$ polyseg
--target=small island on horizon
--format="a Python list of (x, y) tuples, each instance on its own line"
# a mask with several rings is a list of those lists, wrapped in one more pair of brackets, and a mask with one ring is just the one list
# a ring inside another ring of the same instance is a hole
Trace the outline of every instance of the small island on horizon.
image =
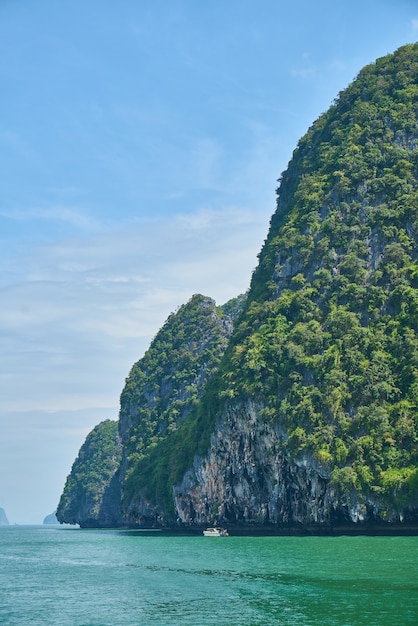
[(8, 526), (9, 524), (9, 522), (6, 513), (4, 509), (0, 507), (0, 526)]
[(60, 523), (59, 522), (56, 516), (55, 512), (46, 516), (43, 521), (43, 525), (57, 525)]

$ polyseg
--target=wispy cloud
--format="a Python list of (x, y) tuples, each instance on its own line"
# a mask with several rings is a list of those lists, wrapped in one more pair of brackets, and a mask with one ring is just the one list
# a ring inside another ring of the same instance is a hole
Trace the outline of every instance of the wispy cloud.
[(303, 53), (303, 54), (297, 65), (293, 65), (290, 71), (292, 76), (305, 80), (310, 80), (316, 75), (317, 71), (317, 67), (313, 62), (309, 53)]
[[(73, 238), (61, 243), (32, 249), (21, 260), (21, 274), (16, 282), (3, 289), (3, 305), (0, 310), (0, 339), (2, 350), (3, 371), (11, 373), (3, 381), (2, 397), (4, 404), (15, 410), (31, 407), (40, 410), (88, 406), (109, 406), (111, 396), (116, 407), (123, 381), (131, 366), (147, 348), (151, 339), (171, 312), (197, 291), (211, 296), (220, 303), (246, 290), (267, 228), (257, 214), (235, 208), (222, 211), (203, 209), (191, 215), (181, 214), (168, 219), (139, 224), (132, 223), (130, 227)], [(18, 390), (25, 386), (24, 397)]]
[[(232, 207), (222, 211), (204, 208), (189, 214), (179, 214), (164, 219), (160, 217), (120, 225), (112, 231), (90, 232), (53, 245), (34, 246), (22, 256), (13, 283), (0, 290), (0, 395), (2, 399), (0, 426), (3, 436), (0, 448), (0, 473), (4, 482), (1, 505), (27, 523), (40, 523), (30, 511), (52, 512), (58, 502), (67, 474), (88, 432), (104, 418), (117, 419), (120, 393), (132, 365), (141, 357), (168, 316), (196, 292), (211, 296), (220, 304), (246, 290), (263, 240), (267, 232), (267, 214), (263, 220), (258, 212)], [(26, 464), (21, 470), (23, 458)]]
[(329, 69), (333, 71), (340, 72), (344, 71), (346, 68), (346, 63), (340, 59), (338, 58), (334, 58), (329, 64)]
[(97, 230), (101, 225), (100, 221), (88, 214), (88, 211), (78, 208), (72, 208), (68, 206), (55, 205), (53, 206), (40, 208), (30, 207), (24, 209), (9, 211), (4, 209), (0, 209), (0, 217), (4, 217), (13, 220), (21, 222), (28, 221), (41, 221), (62, 222), (82, 230)]
[(201, 188), (216, 188), (219, 177), (219, 167), (222, 155), (222, 150), (219, 141), (216, 141), (212, 138), (207, 137), (198, 140), (193, 150), (192, 157), (194, 184)]
[(2, 130), (0, 133), (0, 143), (6, 151), (14, 153), (19, 157), (32, 162), (38, 162), (39, 158), (38, 154), (24, 138), (21, 134), (13, 130)]

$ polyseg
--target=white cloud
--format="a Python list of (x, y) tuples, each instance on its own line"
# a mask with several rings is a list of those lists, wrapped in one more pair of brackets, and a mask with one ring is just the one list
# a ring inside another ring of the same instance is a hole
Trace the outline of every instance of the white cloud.
[[(2, 398), (4, 405), (17, 409), (58, 409), (87, 406), (109, 406), (112, 396), (116, 406), (123, 381), (134, 361), (140, 357), (170, 313), (197, 292), (213, 297), (219, 304), (247, 289), (260, 247), (267, 232), (268, 223), (252, 212), (231, 208), (224, 211), (202, 210), (192, 214), (123, 227), (112, 232), (98, 233), (30, 250), (21, 261), (20, 275), (15, 283), (3, 289), (3, 305), (0, 310), (0, 340), (2, 347), (3, 372), (9, 372), (3, 380)], [(24, 385), (25, 395), (19, 392)]]
[[(120, 393), (131, 366), (141, 357), (168, 316), (197, 292), (213, 297), (220, 304), (246, 290), (261, 246), (267, 232), (269, 216), (233, 207), (222, 211), (203, 209), (189, 215), (183, 214), (122, 226), (111, 232), (95, 232), (58, 243), (30, 249), (20, 260), (19, 273), (14, 283), (1, 290), (0, 327), (0, 392), (2, 399), (0, 426), (6, 435), (0, 443), (0, 465), (7, 466), (0, 478), (0, 491), (5, 499), (0, 505), (7, 509), (8, 498), (15, 501), (16, 521), (37, 522), (32, 518), (25, 517), (24, 505), (17, 505), (11, 490), (18, 483), (22, 501), (30, 503), (28, 510), (39, 511), (42, 501), (47, 515), (56, 506), (65, 478), (86, 435), (99, 421), (108, 417), (117, 418)], [(21, 473), (26, 471), (32, 466), (38, 480), (26, 483)], [(53, 475), (48, 479), (46, 466), (53, 463)], [(47, 494), (38, 494), (42, 484)], [(6, 477), (14, 473), (13, 480)]]
[(0, 209), (0, 216), (20, 222), (40, 220), (45, 221), (55, 221), (64, 222), (81, 230), (97, 230), (100, 226), (100, 222), (91, 216), (86, 211), (66, 206), (55, 205), (47, 208), (35, 208), (33, 207), (22, 210), (18, 210), (8, 211), (4, 209)]
[(291, 75), (304, 80), (311, 80), (317, 73), (317, 68), (313, 62), (309, 53), (304, 53), (299, 61), (298, 65), (293, 65), (291, 69)]
[(345, 71), (346, 67), (346, 63), (340, 59), (338, 58), (334, 58), (329, 64), (329, 69), (333, 71), (340, 72)]

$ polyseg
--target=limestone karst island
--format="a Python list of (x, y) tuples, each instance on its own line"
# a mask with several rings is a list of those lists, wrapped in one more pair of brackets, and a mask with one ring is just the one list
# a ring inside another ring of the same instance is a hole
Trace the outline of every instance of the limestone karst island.
[(0, 508), (0, 526), (5, 526), (9, 525), (9, 523), (5, 510), (2, 508)]
[(133, 366), (121, 395), (119, 420), (99, 423), (87, 437), (67, 479), (57, 510), (58, 521), (89, 527), (150, 527), (196, 529), (220, 524), (238, 532), (357, 532), (418, 532), (418, 44), (408, 45), (364, 68), (300, 140), (279, 183), (276, 208), (247, 293), (219, 307), (206, 296), (196, 295), (169, 317), (143, 357)]

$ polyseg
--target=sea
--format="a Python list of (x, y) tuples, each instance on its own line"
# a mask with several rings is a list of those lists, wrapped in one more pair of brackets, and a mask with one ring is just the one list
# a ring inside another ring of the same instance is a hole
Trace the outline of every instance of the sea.
[(0, 528), (0, 624), (34, 626), (46, 625), (63, 626), (178, 626), (240, 626), (295, 625), (308, 626), (393, 626), (418, 625), (418, 537), (387, 537), (353, 536), (324, 537), (308, 536), (246, 536), (208, 537), (157, 532), (97, 530), (49, 526), (10, 526)]

